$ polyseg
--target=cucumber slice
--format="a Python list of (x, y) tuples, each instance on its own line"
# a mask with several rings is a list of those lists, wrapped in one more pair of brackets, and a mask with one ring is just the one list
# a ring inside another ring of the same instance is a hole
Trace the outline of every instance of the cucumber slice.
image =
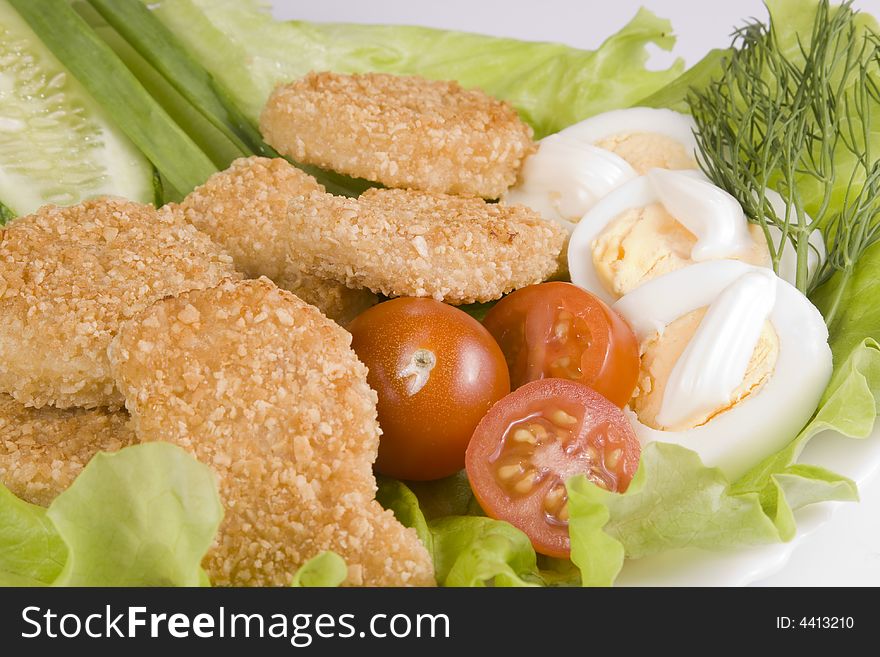
[(26, 215), (45, 203), (68, 205), (101, 194), (117, 195), (141, 202), (154, 202), (153, 166), (109, 120), (102, 110), (10, 5), (4, 0), (0, 0), (0, 204), (10, 212), (0, 213), (0, 224), (5, 214)]

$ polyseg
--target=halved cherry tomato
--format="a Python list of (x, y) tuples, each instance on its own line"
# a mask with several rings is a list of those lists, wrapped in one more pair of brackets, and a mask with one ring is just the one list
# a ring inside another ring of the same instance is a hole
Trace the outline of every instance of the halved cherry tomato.
[(378, 394), (378, 416), (382, 431), (376, 468), (380, 473), (401, 479), (420, 480), (440, 479), (464, 468), (464, 454), (474, 429), (491, 406), (510, 391), (508, 374), (504, 357), (496, 342), (480, 323), (459, 309), (431, 299), (417, 298), (398, 298), (374, 306), (355, 318), (349, 328), (353, 336), (352, 347), (369, 369), (368, 382)]
[(555, 557), (567, 557), (570, 551), (568, 499), (565, 483), (572, 475), (583, 474), (597, 485), (614, 492), (625, 492), (637, 469), (641, 450), (638, 440), (621, 409), (586, 385), (563, 379), (543, 379), (522, 386), (496, 404), (479, 424), (469, 444), (466, 455), (467, 474), (477, 500), (489, 516), (509, 522), (527, 534), (538, 552)]
[(592, 294), (570, 283), (550, 282), (526, 287), (514, 292), (496, 304), (482, 322), (499, 343), (509, 366), (512, 388), (516, 389), (527, 382), (545, 378), (563, 378), (583, 382), (622, 408), (629, 401), (636, 386), (639, 369), (639, 353), (637, 340), (629, 326), (617, 313)]

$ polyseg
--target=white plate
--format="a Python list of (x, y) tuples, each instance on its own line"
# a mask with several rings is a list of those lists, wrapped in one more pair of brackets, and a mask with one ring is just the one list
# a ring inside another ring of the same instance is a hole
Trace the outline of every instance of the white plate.
[[(831, 435), (817, 436), (804, 452), (801, 461), (822, 465), (857, 480), (862, 498), (860, 504), (828, 503), (798, 511), (799, 534), (792, 542), (727, 553), (711, 553), (695, 550), (682, 550), (627, 563), (618, 581), (623, 585), (699, 585), (714, 586), (756, 584), (769, 585), (880, 585), (880, 428), (866, 441), (855, 441)], [(274, 14), (280, 18), (295, 18), (312, 21), (412, 24), (470, 31), (522, 39), (556, 41), (583, 48), (594, 48), (631, 18), (642, 4), (661, 16), (671, 19), (679, 38), (673, 55), (683, 57), (689, 65), (697, 61), (711, 48), (727, 46), (732, 28), (753, 15), (762, 19), (767, 15), (761, 0), (740, 0), (722, 3), (685, 0), (618, 0), (614, 3), (555, 0), (479, 0), (446, 0), (434, 4), (409, 0), (375, 0), (355, 3), (350, 0), (324, 0), (319, 3), (304, 3), (293, 0), (273, 0)], [(861, 0), (854, 4), (880, 18), (880, 0)], [(667, 66), (673, 57), (654, 48), (650, 66)]]

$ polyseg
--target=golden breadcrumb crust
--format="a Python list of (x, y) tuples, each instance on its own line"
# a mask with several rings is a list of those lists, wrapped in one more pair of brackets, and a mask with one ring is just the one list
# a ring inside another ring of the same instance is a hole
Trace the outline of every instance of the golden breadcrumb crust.
[(348, 584), (383, 585), (429, 585), (434, 582), (430, 557), (413, 530), (405, 528), (375, 502), (376, 485), (371, 466), (377, 455), (379, 433), (375, 394), (366, 383), (366, 370), (350, 348), (350, 335), (311, 306), (265, 279), (225, 282), (215, 289), (191, 292), (159, 302), (123, 325), (110, 350), (111, 361), (141, 441), (165, 440), (183, 446), (217, 472), (226, 513), (216, 542), (203, 563), (216, 585), (288, 585), (292, 574), (309, 558), (329, 548), (344, 557), (349, 566)]
[(113, 452), (135, 443), (135, 433), (128, 427), (129, 415), (124, 411), (110, 411), (106, 409), (70, 409), (64, 410), (48, 407), (40, 409), (27, 408), (6, 394), (0, 394), (0, 480), (12, 493), (26, 501), (47, 507), (56, 497), (70, 486), (86, 464), (99, 452)]
[(289, 206), (291, 249), (310, 273), (391, 296), (430, 297), (453, 304), (492, 301), (515, 289), (544, 281), (557, 270), (559, 255), (567, 235), (562, 226), (543, 219), (529, 208), (487, 203), (480, 199), (406, 190), (369, 189), (356, 200), (314, 192), (307, 196), (292, 199)]
[(287, 204), (291, 198), (312, 192), (323, 192), (324, 188), (312, 177), (281, 158), (248, 157), (235, 160), (227, 170), (215, 174), (172, 209), (197, 228), (207, 234), (230, 253), (238, 269), (251, 278), (265, 276), (321, 310), (329, 317), (344, 325), (378, 300), (368, 290), (352, 290), (342, 284), (303, 273), (291, 256), (287, 243)]
[(113, 198), (98, 198), (70, 207), (44, 206), (34, 213), (12, 221), (0, 235), (0, 390), (29, 406), (84, 407), (121, 407), (123, 400), (110, 375), (106, 351), (121, 322), (161, 298), (195, 288), (211, 287), (235, 273), (231, 257), (204, 235), (178, 217), (149, 206)]
[(311, 72), (302, 79), (275, 88), (261, 114), (260, 125), (265, 140), (280, 152), (300, 162), (397, 187), (496, 199), (514, 183), (524, 158), (533, 150), (532, 131), (509, 104), (495, 99), (478, 89), (465, 90), (456, 82), (374, 73), (349, 75)]

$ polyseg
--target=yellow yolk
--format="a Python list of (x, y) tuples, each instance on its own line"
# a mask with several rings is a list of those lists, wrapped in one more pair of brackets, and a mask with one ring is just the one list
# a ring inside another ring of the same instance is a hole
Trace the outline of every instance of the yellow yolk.
[(637, 415), (641, 423), (654, 429), (669, 431), (681, 431), (700, 426), (719, 414), (730, 409), (759, 390), (774, 372), (779, 350), (779, 340), (771, 322), (765, 322), (761, 335), (749, 362), (742, 382), (732, 393), (732, 401), (728, 405), (688, 419), (674, 426), (661, 426), (656, 419), (661, 409), (668, 379), (676, 363), (697, 329), (706, 311), (705, 307), (684, 315), (668, 325), (662, 335), (655, 335), (641, 344), (641, 365), (637, 387), (629, 406)]
[[(658, 202), (641, 208), (630, 209), (618, 216), (602, 231), (592, 244), (592, 255), (594, 268), (602, 284), (610, 293), (620, 297), (649, 280), (692, 264), (691, 252), (698, 238), (679, 222)], [(761, 266), (769, 264), (769, 253), (762, 229), (756, 225), (748, 225), (754, 244), (753, 249), (739, 260)]]
[(633, 132), (635, 133), (613, 135), (598, 142), (594, 145), (614, 153), (630, 164), (639, 175), (643, 175), (653, 168), (674, 169), (696, 169), (698, 166), (692, 155), (688, 153), (681, 143), (667, 136), (655, 133), (645, 132)]

